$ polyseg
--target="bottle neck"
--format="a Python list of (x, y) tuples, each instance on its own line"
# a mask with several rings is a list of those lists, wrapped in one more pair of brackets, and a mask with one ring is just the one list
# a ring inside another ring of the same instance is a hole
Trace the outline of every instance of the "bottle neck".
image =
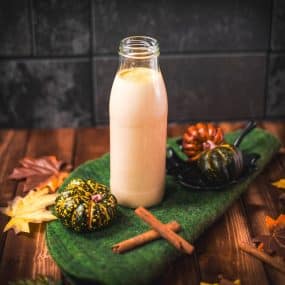
[(148, 68), (159, 71), (159, 66), (158, 62), (159, 50), (158, 42), (153, 38), (145, 36), (133, 36), (124, 39), (121, 41), (119, 49), (119, 70), (125, 69), (138, 68), (136, 67)]
[(159, 71), (158, 57), (156, 56), (146, 59), (136, 59), (120, 55), (119, 60), (119, 70), (135, 68), (141, 67), (144, 68), (149, 68), (156, 71)]

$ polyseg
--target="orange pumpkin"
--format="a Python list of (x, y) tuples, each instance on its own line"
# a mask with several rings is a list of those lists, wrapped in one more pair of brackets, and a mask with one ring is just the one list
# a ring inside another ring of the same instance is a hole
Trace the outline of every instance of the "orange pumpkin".
[(197, 124), (189, 126), (183, 136), (182, 143), (183, 151), (188, 157), (190, 161), (194, 161), (198, 159), (204, 151), (212, 149), (218, 145), (222, 144), (224, 141), (224, 136), (223, 132), (221, 128), (217, 127), (210, 123), (197, 123)]

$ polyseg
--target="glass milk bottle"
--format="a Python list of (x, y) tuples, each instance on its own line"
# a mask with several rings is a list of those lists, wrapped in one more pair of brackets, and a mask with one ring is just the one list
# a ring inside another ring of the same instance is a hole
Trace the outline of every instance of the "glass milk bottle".
[(158, 42), (153, 38), (145, 36), (132, 36), (122, 40), (119, 47), (119, 67), (114, 80), (111, 92), (109, 105), (110, 125), (110, 185), (111, 191), (116, 197), (120, 205), (134, 208), (140, 206), (149, 207), (157, 204), (162, 200), (164, 193), (166, 148), (167, 128), (167, 111), (168, 113), (167, 95), (165, 86), (158, 62), (159, 50)]

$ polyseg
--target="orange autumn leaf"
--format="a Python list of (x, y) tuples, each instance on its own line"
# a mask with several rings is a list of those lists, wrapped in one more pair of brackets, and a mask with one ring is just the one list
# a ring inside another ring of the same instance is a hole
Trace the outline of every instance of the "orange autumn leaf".
[(274, 219), (268, 216), (266, 216), (265, 220), (265, 224), (268, 229), (270, 233), (266, 235), (263, 234), (258, 236), (253, 239), (253, 241), (257, 246), (258, 250), (265, 252), (270, 255), (275, 254), (284, 258), (285, 258), (285, 214), (281, 214), (277, 219)]
[(281, 227), (285, 226), (285, 214), (283, 214), (279, 215), (279, 216), (276, 221), (277, 221), (277, 225)]
[(10, 179), (20, 180), (25, 179), (24, 187), (23, 191), (26, 192), (35, 189), (40, 190), (38, 189), (48, 188), (50, 192), (55, 192), (60, 186), (68, 175), (72, 165), (67, 164), (62, 161), (58, 160), (55, 156), (45, 156), (35, 159), (27, 157), (19, 161), (21, 167), (14, 168), (13, 173), (9, 176), (9, 180)]
[(282, 227), (285, 226), (285, 214), (281, 214), (277, 219), (274, 219), (268, 216), (266, 216), (265, 220), (265, 224), (266, 226), (270, 232), (274, 231), (274, 230), (278, 225), (278, 227)]
[(50, 189), (50, 192), (55, 192), (61, 185), (65, 179), (69, 174), (68, 172), (59, 172), (57, 175), (57, 173), (49, 177), (45, 180), (44, 181), (39, 183), (36, 188), (39, 189), (41, 189), (47, 187)]
[(283, 178), (281, 179), (276, 181), (271, 184), (276, 187), (281, 189), (285, 189), (285, 178)]
[(271, 232), (273, 231), (277, 224), (276, 220), (275, 220), (269, 216), (266, 216), (265, 219), (265, 224), (268, 230)]

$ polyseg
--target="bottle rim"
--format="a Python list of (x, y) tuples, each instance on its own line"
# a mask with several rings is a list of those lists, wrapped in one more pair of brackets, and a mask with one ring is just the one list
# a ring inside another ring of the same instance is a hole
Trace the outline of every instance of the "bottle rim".
[(148, 36), (130, 36), (121, 40), (119, 47), (119, 52), (118, 50), (119, 55), (126, 57), (140, 59), (144, 59), (155, 56), (158, 56), (160, 52), (159, 51), (159, 46), (158, 42), (155, 38)]

